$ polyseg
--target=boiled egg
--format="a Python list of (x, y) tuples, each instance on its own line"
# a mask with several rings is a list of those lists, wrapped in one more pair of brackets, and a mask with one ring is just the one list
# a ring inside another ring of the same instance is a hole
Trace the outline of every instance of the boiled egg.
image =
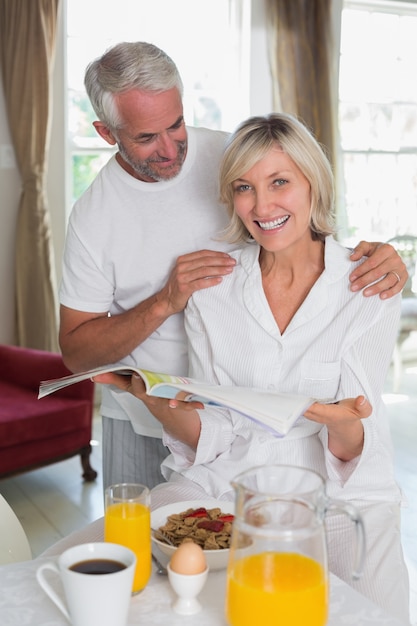
[(192, 575), (199, 574), (206, 570), (207, 567), (205, 555), (201, 547), (192, 542), (181, 543), (175, 551), (170, 561), (170, 567), (173, 572), (184, 575)]

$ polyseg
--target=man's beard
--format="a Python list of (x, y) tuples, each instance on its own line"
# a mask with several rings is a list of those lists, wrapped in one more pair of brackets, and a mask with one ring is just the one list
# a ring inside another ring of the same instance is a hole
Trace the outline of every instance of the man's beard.
[(167, 181), (177, 176), (180, 172), (185, 159), (187, 147), (187, 141), (185, 140), (180, 142), (177, 142), (178, 152), (174, 163), (168, 168), (162, 168), (162, 170), (155, 169), (159, 162), (163, 163), (165, 160), (162, 158), (158, 161), (154, 159), (138, 160), (131, 158), (121, 143), (118, 143), (119, 152), (125, 162), (132, 168), (139, 179), (146, 179), (150, 178), (156, 182)]

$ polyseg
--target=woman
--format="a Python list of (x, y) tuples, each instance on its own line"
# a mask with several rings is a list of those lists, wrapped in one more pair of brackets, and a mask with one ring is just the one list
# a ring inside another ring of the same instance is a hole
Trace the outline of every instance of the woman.
[[(254, 242), (233, 254), (237, 262), (234, 272), (215, 287), (195, 292), (187, 305), (185, 320), (189, 344), (190, 376), (213, 384), (251, 386), (307, 395), (318, 399), (285, 438), (279, 438), (235, 412), (210, 407), (200, 411), (197, 404), (186, 406), (178, 401), (163, 401), (146, 397), (139, 379), (118, 383), (144, 401), (164, 426), (164, 442), (172, 452), (161, 468), (168, 482), (153, 489), (153, 504), (170, 500), (199, 499), (209, 496), (225, 500), (234, 498), (229, 481), (240, 472), (258, 464), (279, 463), (307, 466), (326, 477), (329, 496), (353, 502), (361, 511), (366, 525), (368, 546), (365, 574), (356, 584), (351, 581), (349, 524), (336, 515), (328, 519), (329, 569), (399, 618), (408, 619), (408, 582), (399, 535), (400, 491), (395, 481), (389, 429), (381, 394), (395, 341), (400, 311), (400, 296), (384, 301), (352, 293), (349, 288), (350, 252), (334, 240), (333, 181), (330, 165), (320, 146), (303, 125), (289, 115), (250, 118), (230, 137), (220, 169), (221, 197), (232, 217), (226, 236), (231, 241)], [(100, 378), (98, 382), (115, 382), (114, 378)]]

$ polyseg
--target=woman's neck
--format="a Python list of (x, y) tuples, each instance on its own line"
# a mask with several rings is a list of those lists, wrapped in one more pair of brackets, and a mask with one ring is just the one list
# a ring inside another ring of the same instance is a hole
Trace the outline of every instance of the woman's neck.
[(263, 288), (270, 307), (282, 335), (315, 283), (324, 270), (324, 243), (320, 241), (312, 241), (302, 253), (298, 254), (294, 251), (290, 253), (288, 251), (272, 252), (261, 250), (259, 261), (261, 269)]

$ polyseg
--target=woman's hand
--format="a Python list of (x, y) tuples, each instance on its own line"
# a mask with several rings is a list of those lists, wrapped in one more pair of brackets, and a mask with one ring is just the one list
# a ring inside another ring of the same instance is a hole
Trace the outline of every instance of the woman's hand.
[(196, 410), (204, 408), (204, 404), (197, 402), (181, 401), (187, 396), (186, 392), (178, 392), (176, 399), (168, 399), (149, 396), (146, 392), (145, 384), (140, 376), (136, 374), (131, 375), (123, 375), (111, 373), (97, 375), (92, 378), (93, 382), (104, 384), (112, 384), (123, 391), (131, 393), (136, 398), (144, 403), (152, 414), (160, 421), (164, 428), (181, 441), (194, 448), (196, 448), (201, 428), (200, 419)]
[(92, 378), (93, 382), (105, 384), (111, 384), (122, 390), (130, 393), (145, 403), (148, 407), (173, 408), (180, 408), (185, 411), (191, 411), (197, 409), (203, 409), (204, 405), (200, 402), (193, 402), (186, 400), (188, 394), (184, 391), (178, 391), (175, 399), (171, 399), (159, 398), (155, 396), (149, 396), (146, 392), (145, 384), (140, 376), (135, 374), (131, 375), (122, 375), (115, 373), (107, 373), (98, 375)]
[(104, 374), (95, 375), (92, 379), (93, 382), (104, 384), (111, 384), (122, 390), (130, 393), (141, 400), (146, 394), (145, 384), (140, 376), (135, 375), (123, 375), (115, 373), (106, 373)]
[(367, 417), (372, 413), (372, 407), (365, 397), (362, 395), (354, 398), (343, 399), (336, 403), (324, 404), (317, 402), (313, 404), (304, 412), (304, 416), (313, 421), (328, 425), (348, 423), (354, 422)]
[(312, 405), (304, 412), (304, 416), (310, 420), (327, 425), (328, 435), (328, 446), (333, 455), (343, 461), (349, 461), (361, 454), (363, 447), (364, 434), (363, 427), (361, 420), (370, 416), (372, 412), (372, 407), (367, 399), (362, 395), (355, 398), (344, 399), (335, 404), (322, 404), (317, 402)]

